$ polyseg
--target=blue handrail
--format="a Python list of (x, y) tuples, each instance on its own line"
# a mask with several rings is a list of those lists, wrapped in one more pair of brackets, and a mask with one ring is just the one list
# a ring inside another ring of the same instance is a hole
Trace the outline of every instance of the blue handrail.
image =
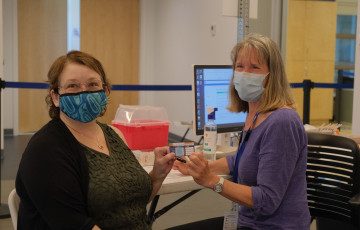
[[(305, 80), (300, 83), (290, 83), (291, 88), (303, 88), (304, 95), (303, 114), (303, 123), (308, 125), (310, 118), (309, 119), (310, 110), (310, 95), (311, 89), (316, 88), (321, 88), (344, 89), (354, 89), (354, 84), (332, 83), (315, 83), (310, 80)], [(112, 90), (127, 91), (192, 91), (192, 85), (112, 85)], [(16, 88), (39, 89), (47, 89), (50, 85), (46, 83), (22, 82), (6, 82), (0, 79), (0, 90), (3, 88)]]
[[(112, 85), (112, 90), (129, 91), (188, 91), (192, 90), (192, 85)], [(16, 88), (39, 89), (47, 89), (50, 85), (46, 83), (23, 82), (13, 82), (5, 81), (5, 88)], [(313, 88), (321, 88), (348, 89), (352, 89), (354, 84), (327, 83), (314, 83)], [(302, 83), (290, 83), (291, 88), (304, 88), (305, 86), (304, 82)]]
[[(191, 85), (112, 85), (112, 86), (111, 90), (130, 91), (191, 91), (192, 87)], [(49, 84), (47, 83), (22, 82), (12, 82), (6, 81), (5, 84), (5, 88), (17, 88), (38, 89), (45, 89), (49, 88)]]
[[(313, 88), (326, 88), (343, 89), (353, 89), (354, 87), (354, 85), (353, 84), (335, 83), (313, 83)], [(305, 84), (303, 83), (290, 83), (290, 87), (293, 88), (304, 88), (305, 86)]]

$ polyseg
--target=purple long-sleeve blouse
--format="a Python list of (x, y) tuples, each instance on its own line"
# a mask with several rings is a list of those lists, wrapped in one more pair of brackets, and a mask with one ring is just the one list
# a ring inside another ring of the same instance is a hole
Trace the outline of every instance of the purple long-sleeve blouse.
[[(238, 183), (244, 185), (251, 186), (253, 203), (253, 208), (240, 206), (239, 211), (238, 227), (243, 226), (247, 226), (256, 229), (296, 229), (301, 230), (310, 228), (310, 217), (307, 200), (306, 183), (307, 147), (307, 137), (301, 120), (296, 111), (292, 109), (283, 108), (275, 111), (263, 121), (260, 125), (253, 129), (242, 156), (240, 160), (238, 174)], [(231, 175), (234, 169), (236, 155), (226, 156)]]

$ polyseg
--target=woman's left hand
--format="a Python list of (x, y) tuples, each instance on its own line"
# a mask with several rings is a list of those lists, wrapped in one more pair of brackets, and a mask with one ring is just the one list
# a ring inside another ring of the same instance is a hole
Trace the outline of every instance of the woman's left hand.
[(190, 161), (187, 162), (188, 166), (188, 172), (193, 178), (195, 182), (199, 184), (208, 188), (213, 188), (213, 185), (217, 183), (219, 179), (219, 178), (215, 173), (211, 172), (208, 164), (208, 160), (204, 157), (202, 153), (195, 152), (189, 156)]
[(169, 151), (169, 147), (157, 147), (159, 148), (155, 148), (154, 153), (155, 157), (153, 169), (153, 176), (157, 179), (164, 180), (165, 178), (172, 168), (175, 160), (175, 153), (170, 153)]

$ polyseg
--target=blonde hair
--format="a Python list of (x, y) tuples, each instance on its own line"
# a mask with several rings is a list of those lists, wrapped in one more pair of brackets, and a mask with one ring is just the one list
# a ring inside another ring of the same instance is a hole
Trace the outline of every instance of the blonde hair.
[[(233, 64), (233, 69), (235, 69), (236, 61), (240, 52), (241, 57), (251, 58), (251, 52), (255, 53), (259, 63), (268, 65), (269, 73), (264, 91), (261, 97), (261, 104), (257, 112), (269, 112), (285, 106), (295, 109), (295, 101), (291, 91), (291, 89), (286, 76), (285, 69), (279, 48), (274, 41), (267, 37), (259, 34), (249, 34), (245, 39), (237, 44), (233, 49), (231, 53), (231, 57)], [(229, 93), (230, 105), (227, 109), (231, 112), (248, 112), (249, 108), (248, 102), (241, 100), (238, 95), (233, 82), (234, 77), (233, 75), (229, 88)]]

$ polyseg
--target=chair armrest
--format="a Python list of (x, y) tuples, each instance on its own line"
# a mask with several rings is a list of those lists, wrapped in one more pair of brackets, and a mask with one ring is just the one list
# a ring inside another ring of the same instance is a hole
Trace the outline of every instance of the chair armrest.
[(349, 202), (351, 205), (359, 207), (357, 206), (360, 206), (360, 193), (357, 194), (350, 199)]

